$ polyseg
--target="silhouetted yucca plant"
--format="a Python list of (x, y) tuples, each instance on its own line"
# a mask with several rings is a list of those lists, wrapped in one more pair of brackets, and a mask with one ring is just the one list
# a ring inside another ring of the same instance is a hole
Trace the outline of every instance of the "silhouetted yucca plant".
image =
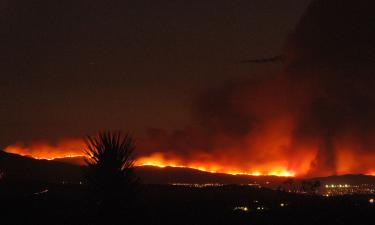
[(85, 151), (88, 157), (86, 161), (88, 167), (86, 175), (88, 184), (96, 193), (100, 197), (119, 197), (119, 195), (126, 196), (131, 196), (134, 191), (136, 183), (135, 177), (133, 173), (135, 144), (133, 139), (129, 134), (123, 135), (119, 132), (102, 132), (95, 136), (86, 138), (86, 147)]

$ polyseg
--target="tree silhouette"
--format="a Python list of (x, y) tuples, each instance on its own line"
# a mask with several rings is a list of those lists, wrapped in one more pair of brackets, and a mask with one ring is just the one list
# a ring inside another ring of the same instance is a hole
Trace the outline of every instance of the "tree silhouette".
[(93, 192), (98, 204), (114, 203), (115, 202), (120, 204), (128, 202), (133, 199), (136, 188), (137, 180), (133, 173), (135, 145), (133, 139), (129, 134), (123, 135), (119, 132), (102, 132), (95, 136), (91, 137), (89, 136), (85, 139), (86, 143), (86, 147), (85, 151), (88, 157), (86, 160), (87, 166), (86, 176), (88, 185)]
[(321, 186), (321, 182), (318, 180), (316, 180), (316, 181), (312, 183), (311, 188), (312, 195), (313, 194), (317, 194), (319, 190), (319, 189)]
[[(283, 185), (286, 187), (290, 187), (286, 190), (288, 192), (295, 192), (296, 190), (295, 183), (294, 179), (291, 178), (286, 180), (283, 182)], [(285, 192), (285, 188), (284, 189)]]

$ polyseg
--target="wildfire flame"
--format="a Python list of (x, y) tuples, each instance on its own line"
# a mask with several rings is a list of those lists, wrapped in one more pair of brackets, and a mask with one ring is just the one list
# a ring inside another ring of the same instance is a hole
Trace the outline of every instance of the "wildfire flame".
[(273, 169), (273, 168), (266, 171), (248, 171), (238, 170), (230, 168), (226, 168), (220, 165), (212, 163), (201, 164), (197, 163), (191, 163), (183, 164), (176, 160), (166, 160), (162, 153), (155, 153), (150, 156), (137, 158), (136, 165), (145, 166), (169, 167), (173, 167), (190, 168), (202, 171), (214, 173), (223, 173), (235, 175), (243, 175), (262, 176), (267, 175), (272, 176), (276, 176), (291, 177), (295, 176), (295, 172), (289, 171), (284, 168)]
[[(185, 162), (177, 157), (173, 158), (167, 157), (162, 153), (154, 153), (148, 156), (143, 156), (136, 158), (135, 163), (136, 166), (153, 166), (162, 168), (166, 167), (189, 168), (212, 173), (223, 173), (235, 175), (244, 175), (261, 176), (268, 175), (273, 176), (292, 177), (296, 175), (296, 173), (278, 165), (274, 165), (268, 168), (260, 168), (260, 169), (246, 171), (232, 166), (226, 166), (213, 162)], [(54, 144), (49, 143), (46, 141), (35, 141), (30, 144), (18, 143), (5, 148), (5, 152), (13, 153), (38, 159), (52, 160), (60, 158), (87, 157), (83, 152), (85, 144), (82, 140), (76, 139), (65, 139)]]
[[(168, 154), (168, 152), (160, 151), (149, 153), (136, 152), (140, 155), (135, 160), (135, 166), (142, 166), (171, 167), (185, 168), (189, 168), (212, 173), (222, 173), (236, 175), (269, 176), (294, 177), (301, 177), (306, 175), (316, 156), (316, 150), (305, 147), (298, 151), (293, 155), (278, 155), (274, 152), (275, 158), (264, 159), (261, 163), (253, 164), (249, 167), (244, 166), (238, 159), (225, 154), (221, 151), (208, 155), (200, 154), (197, 152), (186, 158), (181, 155)], [(30, 143), (16, 143), (5, 148), (5, 152), (13, 153), (38, 159), (54, 160), (58, 158), (81, 157), (86, 157), (83, 150), (86, 146), (82, 139), (70, 138), (72, 139), (63, 139), (55, 143), (51, 143), (47, 141), (34, 141)], [(354, 151), (343, 148), (339, 153), (337, 162), (338, 166), (338, 170), (337, 174), (360, 173), (370, 175), (375, 175), (375, 170), (372, 166), (372, 155), (365, 155), (361, 156), (352, 154)], [(363, 162), (364, 167), (358, 167), (358, 161)], [(268, 147), (273, 148), (270, 144)], [(297, 163), (295, 159), (298, 159)]]

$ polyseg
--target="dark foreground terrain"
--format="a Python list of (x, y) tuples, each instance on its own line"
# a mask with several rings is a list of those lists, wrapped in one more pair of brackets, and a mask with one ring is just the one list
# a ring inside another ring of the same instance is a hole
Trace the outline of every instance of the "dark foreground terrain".
[(138, 194), (135, 201), (128, 204), (118, 205), (114, 204), (105, 206), (90, 197), (84, 184), (80, 185), (74, 184), (45, 184), (34, 182), (21, 183), (17, 182), (3, 182), (0, 186), (0, 210), (1, 218), (0, 224), (124, 224), (174, 224), (178, 225), (189, 224), (285, 224), (296, 224), (300, 225), (317, 224), (374, 224), (375, 206), (369, 202), (370, 196), (362, 196), (326, 197), (289, 194), (265, 189), (246, 186), (230, 185), (215, 187), (191, 187), (164, 185), (140, 185)]
[[(172, 224), (181, 225), (218, 224), (229, 225), (244, 224), (255, 225), (259, 224), (266, 225), (286, 224), (291, 225), (327, 224), (331, 225), (338, 224), (375, 224), (375, 204), (368, 201), (375, 196), (365, 195), (351, 195), (339, 197), (326, 197), (314, 195), (301, 195), (282, 192), (260, 187), (267, 183), (267, 188), (274, 188), (284, 182), (285, 178), (236, 176), (206, 173), (189, 169), (164, 168), (164, 169), (148, 167), (136, 168), (136, 173), (145, 184), (137, 186), (137, 193), (131, 200), (113, 201), (100, 201), (95, 194), (89, 191), (82, 173), (84, 168), (66, 163), (43, 160), (37, 160), (0, 151), (0, 165), (6, 176), (0, 179), (0, 225), (14, 224), (47, 225), (62, 224), (66, 225), (93, 224), (113, 225), (118, 224), (143, 224), (147, 225), (158, 224), (165, 225)], [(323, 186), (327, 184), (374, 184), (374, 177), (358, 175), (340, 176), (318, 178)], [(199, 184), (194, 186), (167, 185), (169, 183), (189, 183), (193, 181)], [(235, 183), (238, 185), (210, 186), (204, 186), (205, 183), (222, 183), (226, 184)], [(245, 186), (240, 183), (251, 184), (262, 184), (257, 186)], [(107, 188), (106, 194), (111, 194), (111, 188)], [(149, 184), (151, 183), (162, 183), (163, 185)]]

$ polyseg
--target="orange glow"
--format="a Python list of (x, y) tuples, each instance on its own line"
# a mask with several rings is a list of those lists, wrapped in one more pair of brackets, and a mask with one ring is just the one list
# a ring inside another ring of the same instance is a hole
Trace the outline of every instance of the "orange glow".
[(181, 160), (166, 160), (161, 153), (156, 153), (148, 157), (141, 157), (136, 160), (136, 165), (141, 166), (147, 166), (168, 167), (166, 166), (173, 167), (190, 168), (202, 171), (214, 173), (223, 173), (235, 175), (242, 175), (261, 176), (268, 175), (275, 176), (279, 176), (290, 177), (295, 176), (295, 173), (284, 169), (272, 169), (268, 171), (263, 172), (257, 171), (244, 171), (239, 169), (235, 170), (222, 166), (210, 163), (205, 164), (193, 163), (189, 163), (185, 164), (181, 163)]
[[(212, 173), (223, 173), (235, 175), (244, 175), (261, 176), (266, 175), (292, 177), (297, 174), (293, 171), (289, 171), (286, 167), (275, 165), (266, 165), (266, 167), (259, 167), (259, 169), (253, 169), (245, 170), (240, 167), (233, 165), (227, 165), (208, 161), (200, 162), (192, 160), (188, 162), (177, 157), (167, 157), (162, 153), (155, 153), (148, 156), (143, 156), (136, 159), (135, 166), (175, 167), (184, 168), (189, 168)], [(32, 158), (51, 160), (58, 158), (79, 157), (85, 156), (83, 149), (85, 148), (85, 144), (82, 140), (76, 139), (65, 139), (53, 144), (43, 141), (38, 141), (28, 144), (18, 143), (14, 145), (6, 147), (5, 151), (25, 156), (34, 157)]]
[[(310, 176), (309, 171), (316, 157), (319, 142), (313, 140), (305, 143), (291, 143), (288, 132), (290, 131), (288, 123), (273, 121), (270, 125), (244, 141), (236, 146), (225, 147), (225, 136), (219, 140), (224, 144), (218, 146), (214, 151), (208, 152), (201, 150), (192, 150), (186, 155), (176, 153), (169, 151), (163, 151), (158, 149), (154, 152), (143, 152), (139, 149), (135, 164), (137, 166), (177, 167), (184, 168), (190, 168), (213, 173), (223, 173), (237, 175), (268, 176), (297, 177)], [(35, 158), (51, 160), (58, 158), (75, 157), (85, 156), (84, 152), (85, 144), (81, 139), (69, 138), (71, 139), (63, 139), (54, 143), (46, 141), (34, 141), (30, 143), (19, 143), (6, 147), (5, 151)], [(375, 155), (361, 150), (361, 146), (354, 144), (356, 142), (346, 137), (343, 139), (339, 139), (334, 143), (336, 151), (336, 174), (359, 173), (375, 176)], [(275, 130), (284, 130), (282, 133), (275, 132)], [(82, 163), (82, 161), (71, 161), (74, 163)], [(356, 153), (362, 151), (361, 155)], [(251, 149), (260, 149), (255, 151)]]
[(29, 156), (37, 159), (41, 159), (52, 160), (57, 158), (61, 158), (74, 157), (84, 156), (84, 152), (85, 144), (81, 139), (70, 138), (64, 139), (59, 141), (55, 143), (51, 143), (47, 141), (42, 140), (36, 141), (31, 142), (33, 143), (24, 143), (20, 142), (5, 148), (5, 152), (13, 153), (25, 156)]

